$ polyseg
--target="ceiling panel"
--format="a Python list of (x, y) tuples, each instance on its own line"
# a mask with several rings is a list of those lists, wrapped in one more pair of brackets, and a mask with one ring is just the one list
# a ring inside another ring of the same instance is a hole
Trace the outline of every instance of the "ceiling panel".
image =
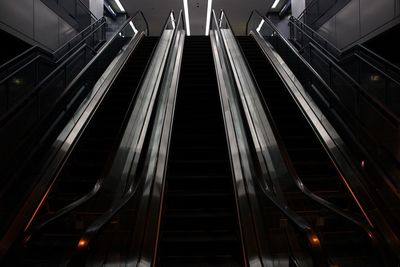
[[(132, 14), (141, 9), (149, 23), (150, 33), (152, 35), (159, 35), (161, 31), (170, 10), (174, 10), (178, 11), (183, 8), (183, 0), (166, 0), (162, 1), (158, 0), (120, 0), (124, 6), (128, 13)], [(224, 9), (232, 25), (233, 30), (237, 35), (241, 35), (245, 34), (245, 29), (246, 23), (250, 14), (253, 9), (256, 9), (262, 13), (265, 14), (271, 5), (273, 0), (213, 0), (213, 8), (219, 13), (219, 9)], [(207, 0), (188, 0), (190, 22), (192, 35), (204, 35), (205, 31)]]

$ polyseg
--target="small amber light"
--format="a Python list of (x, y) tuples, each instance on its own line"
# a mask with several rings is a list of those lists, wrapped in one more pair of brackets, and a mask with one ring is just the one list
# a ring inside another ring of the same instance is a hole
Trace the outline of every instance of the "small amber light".
[(315, 244), (319, 244), (319, 240), (317, 236), (312, 236), (311, 239), (312, 243)]
[(81, 249), (86, 247), (88, 243), (86, 239), (80, 239), (78, 243), (78, 248), (80, 248)]
[(362, 160), (361, 163), (361, 168), (364, 169), (365, 167), (365, 160)]

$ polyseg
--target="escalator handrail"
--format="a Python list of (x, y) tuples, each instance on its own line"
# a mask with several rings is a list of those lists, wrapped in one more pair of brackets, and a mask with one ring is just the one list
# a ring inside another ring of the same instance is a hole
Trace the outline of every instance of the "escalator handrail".
[[(322, 254), (321, 247), (319, 242), (312, 242), (317, 235), (315, 231), (311, 225), (300, 216), (292, 210), (284, 203), (277, 198), (275, 194), (270, 188), (267, 184), (262, 184), (260, 180), (256, 177), (252, 180), (256, 180), (259, 187), (265, 196), (298, 228), (306, 237), (311, 250), (312, 250), (314, 255), (316, 255), (319, 261), (323, 261), (324, 256)], [(223, 44), (222, 46), (223, 53), (230, 62), (229, 56), (227, 54), (226, 48)], [(224, 39), (219, 27), (217, 27), (217, 33), (222, 41)], [(217, 19), (217, 18), (213, 9), (213, 16), (216, 25), (220, 25), (217, 23), (222, 19)], [(232, 65), (228, 63), (228, 67), (232, 73)], [(228, 25), (230, 25), (228, 18), (225, 14), (224, 17), (227, 21)], [(221, 18), (225, 11), (221, 10), (220, 17)], [(229, 26), (230, 30), (232, 28)]]
[[(274, 119), (263, 97), (260, 97), (270, 125), (273, 130), (275, 136), (283, 158), (288, 169), (290, 175), (296, 183), (301, 191), (320, 204), (337, 213), (351, 221), (356, 224), (366, 229), (368, 233), (372, 231), (371, 227), (362, 222), (358, 220), (354, 217), (342, 211), (330, 202), (323, 199), (316, 195), (306, 187), (304, 185), (297, 173), (291, 161), (288, 153), (280, 135)], [(256, 79), (253, 72), (249, 71), (256, 86), (260, 96), (261, 96), (260, 88)], [(243, 57), (247, 65), (247, 68), (250, 69), (250, 66), (246, 58), (247, 57)], [(239, 44), (238, 46), (243, 56), (244, 52)], [(238, 42), (236, 38), (234, 39)]]
[[(371, 233), (372, 235), (373, 236), (368, 235), (372, 240), (374, 245), (376, 246), (376, 242), (378, 241), (382, 241), (382, 238), (378, 235), (376, 230), (373, 229), (367, 225), (364, 224), (364, 228), (367, 232), (368, 234)], [(323, 80), (302, 57), (297, 53), (295, 53), (297, 56), (310, 70), (311, 71), (316, 74), (315, 76), (319, 79), (321, 84), (326, 87), (330, 92), (331, 90), (329, 87)], [(389, 244), (392, 249), (396, 255), (400, 255), (400, 253), (396, 247), (396, 245), (393, 245)], [(282, 36), (283, 41), (285, 41), (287, 45), (291, 47), (292, 51), (294, 52), (297, 50)], [(274, 26), (272, 22), (270, 22), (270, 26), (274, 28), (278, 35), (280, 33)], [(263, 18), (267, 22), (266, 18), (262, 16), (256, 11), (261, 18)], [(264, 38), (261, 36), (259, 37), (265, 42)], [(368, 231), (369, 228), (373, 232), (368, 232)], [(252, 31), (253, 35), (257, 34)], [(363, 227), (361, 224), (360, 227)], [(356, 221), (353, 222), (356, 223)]]
[(338, 48), (334, 45), (328, 40), (319, 33), (298, 19), (292, 16), (289, 19), (289, 23), (293, 23), (294, 24), (298, 23), (301, 24), (300, 28), (303, 26), (307, 28), (310, 32), (311, 30), (312, 36), (316, 35), (338, 53), (339, 56), (343, 56), (346, 54), (350, 53), (349, 51), (354, 52), (351, 50), (357, 50), (357, 49), (365, 51), (368, 54), (379, 61), (385, 66), (387, 66), (394, 70), (396, 73), (400, 73), (400, 67), (394, 64), (381, 56), (370, 49), (361, 44), (357, 44), (356, 43), (355, 48), (348, 49), (347, 51), (343, 51)]
[[(369, 103), (378, 110), (378, 112), (384, 116), (389, 121), (396, 126), (400, 125), (400, 119), (398, 118), (390, 111), (361, 87), (355, 80), (351, 77), (339, 66), (331, 59), (326, 55), (317, 47), (311, 43), (312, 46), (333, 66), (344, 76), (349, 80), (351, 86), (355, 88), (357, 92), (364, 96)], [(307, 61), (301, 56), (297, 50), (282, 34), (270, 20), (266, 17), (260, 14), (257, 10), (253, 10), (248, 20), (246, 28), (247, 34), (249, 33), (248, 30), (249, 23), (254, 13), (262, 19), (270, 26), (279, 37), (287, 46), (308, 68), (319, 81), (336, 99), (340, 99), (337, 95), (323, 79)]]
[[(140, 182), (146, 177), (142, 176), (138, 181), (131, 181), (125, 193), (117, 203), (94, 221), (92, 224), (87, 227), (85, 231), (80, 240), (84, 240), (85, 244), (88, 244), (84, 248), (80, 248), (77, 252), (78, 254), (82, 253), (86, 253), (90, 243), (99, 233), (103, 228), (113, 217), (116, 214), (135, 196), (139, 189)], [(173, 35), (172, 42), (176, 40), (178, 26), (182, 21), (183, 13), (180, 9), (179, 15)], [(167, 26), (172, 14), (173, 18), (174, 11), (172, 10), (169, 14), (167, 20), (164, 26), (163, 31), (165, 30)], [(168, 53), (171, 53), (171, 49), (173, 46), (171, 45)], [(144, 78), (144, 76), (141, 77)], [(129, 171), (132, 172), (132, 170)]]
[[(343, 211), (330, 202), (318, 196), (306, 187), (298, 175), (296, 170), (294, 167), (283, 141), (271, 112), (266, 103), (265, 99), (261, 96), (263, 107), (268, 118), (269, 123), (274, 133), (275, 138), (276, 138), (280, 153), (288, 170), (289, 174), (295, 182), (297, 186), (303, 193), (316, 202), (334, 212), (345, 218), (355, 224), (363, 228), (368, 234), (374, 232), (374, 231), (370, 226), (365, 223), (360, 221), (355, 217), (348, 213)], [(258, 83), (255, 78), (254, 73), (250, 72), (256, 85), (260, 96), (262, 95)], [(245, 59), (248, 68), (250, 68), (247, 59)]]
[[(105, 176), (101, 175), (90, 192), (61, 209), (53, 214), (50, 218), (46, 218), (45, 220), (39, 221), (32, 226), (28, 225), (26, 227), (28, 235), (31, 235), (39, 231), (44, 227), (53, 221), (59, 218), (69, 212), (73, 210), (87, 201), (97, 194), (97, 193), (101, 188), (103, 184), (104, 177)], [(99, 52), (91, 61), (77, 76), (71, 83), (68, 87), (73, 87), (83, 76), (86, 71), (95, 63), (97, 58), (101, 55), (102, 52), (106, 50), (109, 45), (117, 38), (119, 33), (124, 29), (129, 22), (133, 20), (139, 15), (144, 17), (143, 13), (139, 10), (130, 18), (125, 21), (114, 34), (112, 38), (107, 42)], [(147, 29), (145, 31), (139, 34), (137, 39), (137, 43), (141, 40), (144, 35), (144, 33)], [(63, 158), (63, 162), (67, 161), (69, 157)], [(133, 51), (137, 45), (136, 43), (132, 50)], [(58, 165), (62, 166), (65, 164), (61, 163)], [(117, 76), (120, 70), (114, 75)], [(29, 220), (33, 221), (34, 217)]]
[[(378, 236), (375, 230), (368, 224), (361, 221), (350, 213), (343, 211), (330, 202), (316, 195), (304, 185), (297, 173), (295, 169), (280, 135), (275, 122), (271, 113), (263, 97), (260, 97), (270, 125), (274, 133), (279, 149), (281, 155), (287, 168), (289, 174), (292, 178), (298, 188), (307, 196), (314, 201), (323, 206), (354, 224), (362, 228), (365, 233), (370, 237), (374, 245), (376, 243), (376, 239)], [(260, 96), (262, 95), (256, 79), (255, 80), (254, 73), (250, 72), (250, 73), (254, 82), (255, 83)], [(243, 57), (247, 65), (247, 68), (250, 69), (249, 64), (246, 58), (247, 57)], [(244, 55), (242, 48), (238, 44), (238, 46), (241, 51), (242, 55)], [(369, 220), (366, 216), (366, 221), (369, 222)], [(260, 162), (261, 165), (266, 163)], [(264, 186), (260, 186), (264, 190)], [(259, 179), (255, 179), (259, 182), (260, 183)], [(229, 26), (230, 30), (232, 28)], [(236, 38), (236, 42), (238, 42)], [(251, 33), (255, 34), (254, 32)]]
[[(21, 228), (25, 228), (25, 237), (29, 237), (29, 233), (32, 232), (30, 226), (37, 214), (36, 213), (42, 204), (37, 202), (38, 194), (40, 194), (39, 198), (43, 197), (49, 185), (47, 182), (43, 183), (40, 182), (36, 187), (40, 193), (34, 192), (30, 195), (22, 208), (18, 212), (17, 216), (14, 217), (11, 226), (4, 235), (0, 238), (0, 257), (2, 256), (3, 248), (5, 252), (11, 244), (11, 240), (15, 240), (16, 236), (15, 235), (19, 232)], [(62, 145), (55, 145), (56, 151), (50, 154), (50, 158), (44, 167), (45, 171), (40, 180), (47, 180), (51, 181), (56, 174), (64, 164), (68, 158), (69, 152), (76, 142), (72, 141), (71, 143), (67, 142), (67, 149), (63, 149)], [(127, 19), (113, 35), (111, 39), (106, 42), (99, 51), (83, 69), (68, 86), (67, 91), (73, 87), (83, 79), (85, 79), (85, 72), (91, 68), (95, 63), (108, 49), (113, 43), (118, 36), (118, 32), (122, 31), (125, 27), (134, 17)], [(63, 138), (55, 141), (56, 144), (60, 142), (64, 143), (68, 140), (64, 137)], [(86, 126), (85, 121), (82, 125), (78, 125), (78, 132)], [(64, 136), (64, 132), (65, 131), (69, 133), (69, 129), (66, 129), (58, 136)], [(74, 139), (79, 138), (80, 134), (76, 133)], [(34, 203), (38, 206), (33, 207), (31, 203)], [(77, 125), (75, 121), (74, 125)], [(33, 209), (36, 212), (32, 212)]]
[[(45, 59), (50, 61), (51, 59), (52, 61), (55, 56), (56, 58), (57, 53), (62, 50), (66, 47), (70, 45), (76, 38), (81, 37), (85, 35), (84, 33), (90, 29), (94, 27), (98, 24), (102, 24), (106, 22), (105, 17), (102, 17), (87, 27), (70, 39), (70, 40), (54, 51), (50, 52), (38, 45), (33, 46), (28, 49), (20, 54), (1, 65), (0, 66), (0, 73), (4, 71), (13, 65), (16, 65), (23, 57), (27, 56), (32, 53), (37, 52), (38, 52), (46, 56), (47, 57), (42, 57)], [(87, 34), (89, 35), (92, 31), (91, 31)]]

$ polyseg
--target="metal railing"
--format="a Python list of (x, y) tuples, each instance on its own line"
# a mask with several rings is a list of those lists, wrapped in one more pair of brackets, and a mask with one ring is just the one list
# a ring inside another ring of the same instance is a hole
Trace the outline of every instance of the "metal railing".
[(331, 9), (338, 1), (339, 0), (313, 0), (307, 5), (303, 11), (298, 17), (298, 19), (302, 21), (308, 25), (314, 25), (314, 23)]
[[(114, 216), (124, 208), (130, 200), (141, 192), (141, 187), (146, 176), (143, 175), (138, 178), (135, 176), (141, 175), (137, 171), (140, 158), (145, 156), (142, 151), (143, 147), (137, 148), (133, 143), (139, 146), (136, 142), (129, 140), (129, 156), (126, 155), (126, 143), (121, 142), (122, 149), (116, 153), (115, 159), (107, 177), (124, 176), (125, 180), (123, 189), (119, 199), (102, 215), (98, 217), (86, 228), (81, 237), (80, 241), (83, 239), (86, 245), (83, 248), (78, 246), (72, 262), (82, 263), (90, 252), (88, 249), (92, 240), (97, 237)], [(148, 87), (151, 86), (160, 86), (156, 84), (161, 81), (161, 75), (157, 74), (158, 70), (164, 72), (163, 67), (167, 62), (162, 63), (160, 67), (153, 59), (159, 60), (166, 51), (162, 51), (163, 47), (168, 47), (167, 54), (171, 53), (171, 47), (173, 47), (176, 40), (177, 33), (183, 29), (183, 13), (181, 10), (177, 19), (175, 18), (173, 10), (171, 11), (164, 26), (161, 35), (162, 39), (165, 33), (165, 38), (159, 42), (161, 48), (157, 47), (151, 56), (152, 60), (148, 63), (145, 73), (139, 83), (141, 90), (139, 98), (143, 98), (143, 94), (151, 94), (158, 95), (154, 91), (159, 89), (154, 87), (153, 93)], [(136, 104), (128, 123), (129, 125), (125, 131), (123, 140), (127, 137), (132, 138), (133, 135), (141, 140), (145, 138), (149, 125), (143, 121), (149, 120), (153, 112), (153, 105), (155, 105), (155, 96), (151, 97), (148, 96), (146, 101), (142, 101)], [(128, 172), (124, 172), (125, 167), (121, 167), (121, 163), (130, 166)], [(168, 42), (172, 43), (166, 44), (168, 37), (172, 31), (172, 38)], [(129, 157), (132, 161), (125, 162)], [(159, 78), (153, 78), (154, 74)]]
[[(379, 103), (372, 97), (361, 89), (357, 83), (345, 74), (336, 64), (330, 61), (328, 66), (326, 66), (326, 75), (330, 75), (329, 85), (321, 76), (299, 53), (295, 47), (282, 35), (271, 21), (254, 10), (248, 22), (247, 29), (248, 34), (257, 36), (268, 46), (273, 46), (274, 52), (278, 54), (285, 62), (309, 94), (325, 106), (343, 125), (346, 134), (355, 135), (363, 141), (368, 140), (370, 146), (384, 146), (388, 147), (393, 144), (393, 140), (397, 140), (399, 121)], [(390, 237), (393, 241), (390, 247), (398, 258), (400, 254), (398, 248), (397, 237)], [(364, 137), (371, 135), (376, 138), (376, 143)], [(394, 233), (384, 226), (381, 227), (388, 233)], [(349, 129), (357, 133), (348, 133)], [(377, 134), (381, 134), (381, 140)], [(358, 145), (361, 145), (357, 139)]]
[(67, 20), (73, 27), (78, 29), (82, 29), (86, 27), (91, 24), (98, 19), (91, 11), (89, 7), (80, 0), (71, 0), (67, 1), (59, 0), (40, 0), (43, 2), (50, 8), (52, 9), (65, 20)]
[(84, 47), (85, 53), (94, 53), (105, 40), (106, 26), (105, 18), (101, 18), (74, 37), (58, 49), (52, 53), (49, 53), (37, 46), (33, 47), (11, 60), (0, 66), (0, 124), (4, 124), (4, 122), (9, 115), (34, 92), (36, 87), (43, 83), (47, 76), (62, 62), (72, 55), (79, 56), (76, 52)]
[[(298, 237), (301, 242), (297, 244), (297, 254), (288, 255), (298, 263), (301, 262), (307, 262), (307, 257), (306, 253), (311, 252), (312, 259), (315, 265), (322, 266), (327, 266), (319, 241), (317, 242), (314, 240), (319, 240), (317, 234), (311, 225), (300, 216), (288, 207), (282, 199), (285, 199), (274, 188), (273, 182), (270, 181), (269, 175), (263, 174), (259, 174), (251, 177), (255, 187), (258, 196), (262, 202), (271, 202), (273, 207), (274, 205), (283, 218), (286, 218), (289, 222), (290, 227), (285, 231), (292, 231)], [(223, 31), (230, 31), (231, 27), (228, 18), (222, 10), (219, 17), (216, 17), (215, 12), (213, 14), (212, 30), (216, 32), (221, 40), (225, 40)], [(247, 125), (259, 125), (264, 124), (256, 120), (255, 117), (256, 111), (250, 117), (246, 118), (245, 114), (241, 114), (243, 121), (250, 120)], [(246, 109), (252, 109), (257, 107), (248, 99), (240, 101), (240, 99), (236, 101)], [(250, 150), (256, 160), (258, 157), (258, 162), (254, 161), (254, 165), (264, 166), (269, 165), (264, 162), (264, 158), (259, 158), (256, 152), (251, 149)], [(221, 49), (227, 62), (230, 62), (227, 49), (223, 43)], [(292, 242), (297, 242), (292, 235), (287, 233), (288, 237), (291, 237), (289, 244)], [(275, 172), (284, 173), (288, 170), (278, 170), (278, 166), (273, 166), (276, 167)], [(235, 67), (228, 67), (232, 73)], [(292, 252), (293, 247), (290, 247), (288, 253)], [(266, 168), (268, 169), (268, 167), (261, 167), (261, 169)], [(235, 74), (232, 74), (232, 80)], [(234, 80), (233, 83), (238, 84)], [(268, 209), (264, 212), (268, 213)], [(240, 98), (243, 98), (244, 93)], [(253, 112), (249, 111), (250, 115)], [(268, 216), (265, 217), (268, 221)], [(241, 95), (240, 91), (238, 94)]]
[[(313, 85), (314, 91), (328, 100), (330, 105), (335, 107), (348, 115), (342, 115), (348, 118), (350, 118), (356, 122), (349, 128), (352, 128), (358, 125), (358, 131), (362, 131), (363, 135), (370, 140), (368, 148), (378, 150), (380, 146), (388, 150), (396, 159), (400, 161), (400, 155), (397, 147), (398, 139), (398, 133), (400, 125), (400, 120), (385, 106), (372, 95), (366, 91), (334, 61), (317, 47), (311, 43), (310, 44), (312, 55), (312, 65), (305, 60), (298, 52), (296, 48), (279, 32), (269, 19), (254, 11), (250, 17), (246, 27), (249, 34), (250, 29), (257, 29), (261, 25), (259, 32), (267, 42), (271, 43), (290, 68), (295, 72), (299, 80), (304, 84), (308, 84)], [(313, 65), (319, 67), (314, 70)], [(302, 68), (299, 66), (307, 66)]]
[(357, 45), (343, 53), (331, 43), (311, 28), (293, 17), (289, 19), (290, 31), (290, 39), (300, 46), (300, 52), (310, 64), (317, 68), (316, 63), (313, 59), (317, 60), (322, 57), (313, 47), (313, 43), (323, 53), (328, 56), (348, 74), (367, 92), (381, 103), (396, 116), (400, 115), (400, 68), (386, 60), (362, 45)]
[[(68, 142), (73, 134), (78, 139), (80, 130), (84, 128), (87, 122), (82, 122), (85, 116), (81, 116), (82, 112), (89, 112), (87, 106), (96, 109), (96, 102), (102, 97), (90, 99), (94, 95), (89, 95), (90, 102), (81, 104), (82, 100), (86, 98), (89, 92), (96, 94), (93, 88), (113, 60), (119, 56), (122, 47), (134, 38), (144, 35), (147, 31), (147, 23), (139, 10), (132, 18), (126, 20), (114, 34), (112, 38), (105, 43), (94, 57), (84, 66), (78, 68), (79, 74), (64, 81), (66, 72), (75, 63), (74, 59), (62, 64), (46, 82), (50, 88), (56, 89), (57, 78), (61, 78), (61, 83), (67, 84), (59, 95), (55, 95), (51, 102), (54, 102), (54, 107), (37, 119), (38, 115), (31, 117), (22, 115), (36, 112), (35, 108), (29, 108), (36, 105), (36, 98), (32, 98), (28, 105), (21, 111), (23, 120), (18, 122), (22, 124), (8, 129), (10, 138), (8, 140), (12, 147), (21, 147), (25, 150), (29, 150), (29, 154), (25, 153), (19, 158), (19, 162), (13, 162), (10, 152), (9, 157), (15, 166), (9, 168), (13, 172), (1, 177), (3, 186), (0, 190), (0, 196), (2, 200), (7, 197), (4, 194), (8, 184), (21, 176), (20, 170), (26, 168), (31, 160), (44, 155), (36, 155), (42, 146), (51, 147), (56, 151), (56, 156), (51, 156), (51, 161), (47, 167), (40, 170), (37, 174), (39, 182), (31, 192), (21, 209), (21, 204), (13, 195), (13, 212), (9, 214), (4, 214), (0, 223), (0, 247), (4, 248), (12, 244), (6, 240), (15, 239), (21, 228), (28, 227), (27, 234), (35, 232), (72, 209), (82, 200), (73, 203), (64, 209), (55, 213), (52, 217), (45, 220), (34, 220), (36, 214), (29, 220), (35, 223), (29, 228), (26, 214), (33, 214), (48, 187), (57, 172), (67, 158), (65, 154), (73, 147), (73, 143)], [(21, 132), (32, 136), (27, 140), (18, 138)], [(133, 22), (138, 31), (136, 34), (129, 22)], [(0, 151), (4, 151), (4, 144), (1, 145)], [(73, 115), (77, 120), (69, 120)], [(75, 126), (71, 126), (67, 124), (72, 122)], [(91, 193), (85, 198), (90, 198)], [(4, 135), (4, 129), (0, 133)], [(52, 122), (50, 127), (48, 121)], [(74, 127), (72, 131), (70, 127)]]

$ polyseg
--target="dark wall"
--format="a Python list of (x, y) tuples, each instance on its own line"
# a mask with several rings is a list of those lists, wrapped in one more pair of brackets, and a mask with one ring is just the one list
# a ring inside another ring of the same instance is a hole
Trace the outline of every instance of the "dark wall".
[(385, 58), (389, 61), (395, 64), (400, 66), (400, 57), (399, 46), (397, 41), (400, 34), (400, 25), (398, 25), (380, 34), (366, 42), (364, 45), (373, 51)]
[(25, 42), (18, 38), (2, 30), (0, 30), (0, 39), (3, 43), (8, 45), (1, 46), (3, 47), (0, 51), (0, 65), (1, 65), (11, 59), (23, 52), (31, 46)]

